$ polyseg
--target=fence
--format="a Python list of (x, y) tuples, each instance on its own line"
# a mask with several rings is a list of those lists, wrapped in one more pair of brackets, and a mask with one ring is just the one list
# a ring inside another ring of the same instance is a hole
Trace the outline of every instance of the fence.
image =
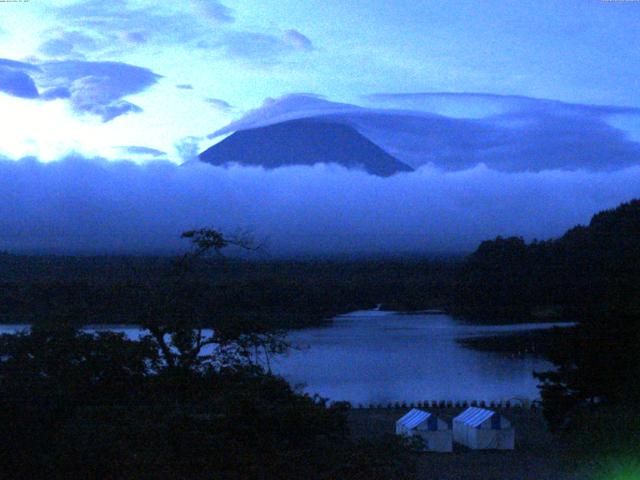
[(435, 400), (409, 403), (405, 402), (357, 404), (352, 404), (351, 409), (409, 409), (413, 408), (434, 409), (451, 409), (456, 408), (461, 409), (469, 407), (477, 407), (495, 409), (509, 409), (514, 408), (521, 409), (534, 410), (540, 407), (540, 401), (525, 399), (515, 398), (510, 400), (494, 401), (481, 401), (475, 400), (469, 401)]

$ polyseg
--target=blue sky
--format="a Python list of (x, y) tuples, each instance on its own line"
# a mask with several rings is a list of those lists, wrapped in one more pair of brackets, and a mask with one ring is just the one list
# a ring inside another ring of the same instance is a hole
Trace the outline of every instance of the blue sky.
[[(204, 138), (269, 99), (296, 92), (314, 93), (335, 101), (372, 107), (369, 95), (377, 93), (457, 92), (529, 96), (573, 103), (639, 107), (640, 49), (640, 3), (581, 0), (545, 1), (404, 1), (361, 0), (341, 1), (257, 0), (240, 1), (186, 0), (178, 2), (127, 1), (123, 0), (47, 1), (32, 0), (26, 3), (0, 3), (0, 59), (0, 107), (5, 121), (0, 136), (0, 155), (15, 159), (28, 155), (51, 161), (73, 152), (110, 158), (130, 157), (139, 160), (166, 158), (178, 162), (213, 142)], [(631, 135), (639, 129), (636, 117), (625, 116), (608, 119)], [(478, 105), (455, 104), (457, 116), (474, 115)], [(406, 108), (406, 103), (387, 101), (386, 108)]]

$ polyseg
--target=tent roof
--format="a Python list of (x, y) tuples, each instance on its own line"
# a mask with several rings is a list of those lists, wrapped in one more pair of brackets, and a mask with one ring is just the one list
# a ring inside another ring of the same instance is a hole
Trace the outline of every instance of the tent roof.
[(475, 427), (479, 426), (485, 421), (493, 416), (496, 412), (489, 410), (481, 408), (475, 407), (470, 407), (458, 416), (454, 418), (454, 421), (461, 422), (468, 425)]
[(397, 421), (402, 424), (409, 429), (414, 428), (422, 423), (428, 419), (431, 415), (431, 413), (418, 409), (412, 409), (406, 414)]

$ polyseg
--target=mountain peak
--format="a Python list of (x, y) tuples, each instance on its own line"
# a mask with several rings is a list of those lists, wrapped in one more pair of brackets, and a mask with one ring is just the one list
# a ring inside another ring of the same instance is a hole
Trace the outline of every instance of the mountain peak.
[(348, 125), (326, 119), (308, 118), (283, 122), (262, 127), (238, 131), (200, 154), (200, 161), (216, 165), (236, 164), (261, 166), (271, 169), (292, 165), (313, 165), (319, 163), (335, 163), (351, 169), (361, 169), (373, 175), (387, 177), (403, 171), (412, 171), (413, 169), (395, 158), (361, 134), (354, 128)]

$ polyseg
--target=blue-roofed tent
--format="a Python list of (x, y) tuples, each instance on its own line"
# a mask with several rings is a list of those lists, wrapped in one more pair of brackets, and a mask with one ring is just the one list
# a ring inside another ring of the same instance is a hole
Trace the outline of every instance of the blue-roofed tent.
[(499, 413), (494, 411), (475, 407), (470, 407), (458, 416), (453, 419), (453, 433), (454, 441), (473, 449), (514, 449), (515, 441), (515, 431), (508, 419)]
[(433, 414), (419, 409), (413, 409), (396, 421), (396, 434), (410, 436), (418, 436), (423, 440), (424, 450), (442, 452), (452, 452), (453, 437), (451, 430), (447, 423)]

